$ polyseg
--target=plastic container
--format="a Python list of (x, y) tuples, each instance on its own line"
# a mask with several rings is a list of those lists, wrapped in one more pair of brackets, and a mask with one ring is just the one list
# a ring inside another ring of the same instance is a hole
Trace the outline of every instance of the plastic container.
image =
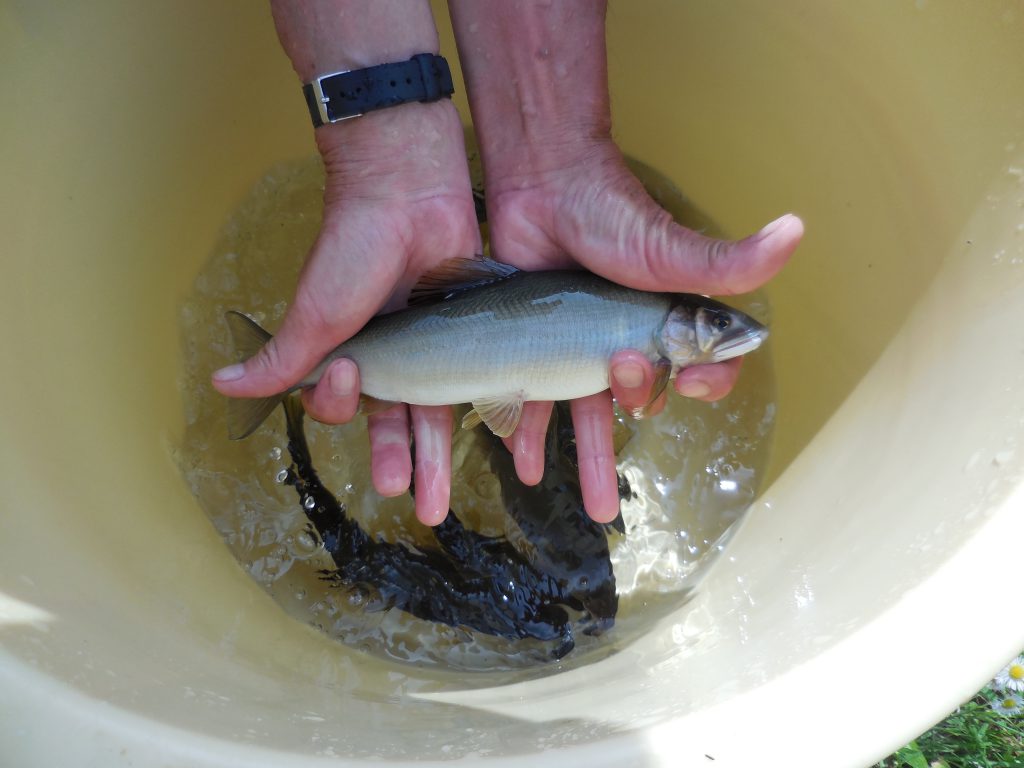
[(287, 617), (237, 566), (188, 492), (170, 455), (182, 425), (176, 309), (231, 207), (270, 165), (313, 151), (308, 117), (263, 3), (8, 3), (0, 8), (1, 229), (6, 259), (0, 290), (4, 351), (0, 561), (0, 763), (14, 766), (295, 766), (464, 759), (489, 764), (624, 766), (866, 765), (913, 737), (977, 689), (1024, 644), (1019, 578), (1024, 515), (1024, 15), (1019, 3), (758, 1), (612, 3), (608, 19), (616, 135), (627, 152), (667, 174), (732, 233), (746, 233), (788, 209), (804, 215), (809, 234), (794, 261), (770, 287), (780, 415), (770, 483), (691, 602), (623, 653), (578, 670), (512, 686), (477, 687), (472, 679), (417, 674), (366, 661)]

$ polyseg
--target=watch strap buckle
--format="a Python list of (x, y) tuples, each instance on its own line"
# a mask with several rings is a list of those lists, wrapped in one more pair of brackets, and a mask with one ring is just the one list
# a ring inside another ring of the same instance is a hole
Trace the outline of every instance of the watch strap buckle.
[(383, 64), (356, 70), (347, 70), (320, 75), (310, 82), (303, 85), (303, 92), (314, 127), (359, 117), (371, 111), (414, 101), (430, 102), (451, 96), (454, 91), (451, 74), (447, 61), (439, 55), (423, 53), (403, 62)]

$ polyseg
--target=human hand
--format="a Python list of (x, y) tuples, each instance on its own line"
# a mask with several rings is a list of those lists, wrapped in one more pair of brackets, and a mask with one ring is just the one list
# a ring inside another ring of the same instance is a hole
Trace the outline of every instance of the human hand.
[[(482, 250), (466, 164), (462, 125), (453, 106), (448, 102), (411, 104), (316, 130), (326, 172), (323, 226), (300, 275), (294, 299), (277, 334), (253, 359), (214, 373), (214, 387), (231, 397), (263, 397), (287, 390), (309, 373), (334, 347), (356, 333), (378, 310), (401, 307), (418, 276), (454, 255), (470, 256)], [(400, 495), (409, 487), (412, 464), (409, 445), (410, 426), (416, 443), (416, 510), (419, 520), (433, 526), (447, 515), (450, 483), (451, 408), (398, 405), (368, 417), (372, 477), (375, 488), (384, 496)], [(353, 361), (339, 358), (326, 369), (316, 387), (303, 391), (304, 406), (313, 418), (332, 424), (348, 422), (358, 410), (360, 387), (358, 369)]]
[[(253, 360), (215, 373), (215, 388), (230, 396), (260, 397), (294, 386), (331, 348), (355, 333), (378, 309), (399, 307), (418, 276), (449, 256), (477, 253), (480, 249), (458, 118), (448, 102), (406, 106), (317, 130), (317, 138), (328, 172), (323, 229), (303, 269), (295, 299), (277, 337)], [(572, 261), (632, 287), (729, 293), (768, 278), (794, 248), (801, 226), (795, 218), (734, 247), (708, 242), (693, 233), (673, 229), (627, 171), (609, 137), (603, 46), (593, 46), (600, 67), (578, 56), (589, 90), (555, 72), (580, 100), (597, 102), (596, 121), (562, 120), (558, 109), (537, 112), (531, 103), (509, 104), (509, 90), (478, 89), (499, 102), (483, 108), (483, 154), (487, 170), (492, 241), (501, 259), (525, 268), (554, 268)], [(373, 482), (382, 495), (398, 495), (408, 487), (411, 464), (408, 438), (410, 423), (417, 444), (416, 507), (419, 520), (435, 525), (446, 515), (450, 485), (451, 409), (398, 406), (369, 418)], [(612, 519), (618, 507), (611, 439), (611, 396), (606, 392), (573, 403), (585, 505), (594, 519)], [(337, 30), (324, 36), (336, 18), (357, 18), (338, 12), (346, 0), (313, 0), (301, 6), (275, 1), (274, 11), (281, 39), (304, 82), (314, 73), (374, 63), (358, 59), (323, 64), (338, 52)], [(429, 20), (429, 6), (384, 1), (362, 9), (354, 38), (380, 54), (379, 40), (400, 37), (391, 60), (436, 47), (436, 33), (422, 37)], [(337, 360), (327, 369), (316, 387), (303, 395), (308, 412), (320, 420), (340, 424), (355, 415), (359, 389), (358, 371), (352, 361)], [(538, 482), (543, 466), (543, 438), (551, 405), (533, 404), (509, 442), (523, 481)], [(650, 363), (626, 350), (614, 358), (612, 388), (621, 403), (631, 409), (645, 404), (654, 378)], [(676, 389), (710, 399), (725, 393), (735, 378), (735, 362), (679, 375)], [(546, 13), (589, 15), (589, 34), (571, 38), (577, 54), (591, 49), (594, 9), (599, 10), (603, 37), (603, 5), (580, 0), (547, 8)], [(513, 5), (465, 3), (499, 23), (523, 10)], [(518, 36), (499, 29), (498, 53), (547, 51), (517, 44)], [(452, 3), (453, 21), (472, 32), (480, 25), (472, 20)], [(570, 218), (559, 223), (538, 207), (550, 205)], [(705, 283), (691, 281), (703, 256)], [(491, 129), (503, 122), (527, 136)], [(623, 259), (624, 247), (649, 246)], [(571, 113), (577, 107), (570, 98), (559, 103)], [(570, 167), (598, 159), (599, 168)], [(539, 28), (542, 34), (561, 28), (557, 23)], [(488, 44), (486, 24), (476, 42)], [(614, 210), (618, 200), (629, 204), (626, 210)], [(474, 71), (467, 72), (472, 98)], [(493, 57), (474, 54), (476, 63)], [(713, 283), (723, 290), (700, 288)]]
[[(552, 269), (578, 265), (618, 283), (645, 290), (691, 292), (722, 295), (753, 290), (777, 272), (795, 248), (803, 232), (802, 222), (795, 216), (784, 216), (745, 240), (730, 242), (708, 238), (680, 226), (648, 196), (611, 140), (580, 149), (586, 156), (559, 169), (545, 170), (527, 182), (521, 174), (488, 185), (487, 206), (492, 249), (501, 260), (525, 269)], [(612, 390), (572, 402), (572, 413), (577, 436), (581, 486), (586, 509), (598, 522), (613, 519), (619, 510), (612, 439), (612, 396), (627, 413), (657, 414), (665, 405), (665, 391), (654, 392), (655, 367), (643, 353), (623, 349), (612, 358), (609, 378)], [(505, 442), (515, 455), (517, 470), (525, 483), (538, 482), (543, 471), (544, 436), (551, 404), (530, 403), (516, 433)], [(725, 396), (736, 381), (742, 359), (738, 358), (721, 363), (689, 367), (678, 374), (673, 387), (682, 395), (711, 402)]]
[[(446, 100), (427, 104), (407, 104), (316, 129), (316, 139), (327, 171), (321, 232), (304, 265), (294, 298), (277, 336), (252, 360), (214, 373), (214, 387), (232, 397), (259, 397), (278, 393), (296, 384), (335, 346), (357, 332), (376, 311), (401, 307), (417, 277), (451, 256), (469, 256), (480, 252), (480, 239), (466, 166), (462, 126), (453, 104)], [(429, 0), (270, 0), (279, 39), (302, 84), (323, 73), (351, 70), (438, 51), (438, 38)], [(409, 442), (410, 426), (416, 442), (416, 517), (428, 524), (437, 524), (447, 515), (450, 484), (451, 409), (398, 406), (368, 417), (373, 484), (383, 496), (399, 495), (408, 488), (412, 466)], [(342, 423), (351, 419), (358, 408), (360, 384), (356, 364), (344, 358), (329, 365), (316, 387), (302, 393), (308, 413), (323, 422)]]
[[(495, 258), (527, 270), (562, 268), (577, 265), (622, 284), (638, 289), (723, 295), (749, 291), (764, 283), (782, 267), (802, 237), (803, 223), (794, 216), (782, 217), (747, 239), (734, 243), (708, 238), (679, 225), (653, 201), (628, 168), (612, 139), (604, 35), (605, 3), (588, 0), (564, 0), (556, 4), (531, 1), (448, 0), (484, 165), (489, 234)], [(619, 507), (612, 440), (612, 394), (627, 411), (658, 412), (665, 397), (651, 392), (656, 377), (653, 365), (639, 352), (624, 349), (611, 359), (610, 390), (572, 402), (571, 408), (577, 439), (581, 487), (587, 513), (600, 523), (614, 519)], [(538, 482), (543, 471), (543, 447), (551, 404), (529, 403), (516, 432), (505, 441), (514, 454), (518, 475), (527, 483)], [(675, 379), (675, 389), (683, 395), (711, 401), (729, 392), (738, 375), (740, 359), (685, 369)]]

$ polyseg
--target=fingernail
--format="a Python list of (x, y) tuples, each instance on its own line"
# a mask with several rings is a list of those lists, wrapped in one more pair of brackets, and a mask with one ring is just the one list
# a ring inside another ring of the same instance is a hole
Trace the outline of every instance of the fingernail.
[(754, 236), (758, 239), (764, 239), (769, 237), (784, 228), (793, 218), (793, 214), (787, 213), (766, 225)]
[(642, 385), (644, 381), (644, 370), (642, 366), (635, 363), (624, 363), (615, 367), (613, 374), (618, 384), (624, 388), (631, 389), (636, 388)]
[(239, 363), (225, 367), (216, 371), (212, 375), (213, 379), (220, 382), (226, 382), (235, 381), (242, 378), (245, 373), (244, 365)]
[(602, 506), (593, 510), (586, 508), (586, 510), (591, 519), (600, 524), (607, 524), (613, 522), (620, 512), (619, 507), (618, 498), (610, 499)]
[(351, 364), (332, 366), (329, 378), (329, 384), (332, 394), (338, 397), (348, 397), (353, 394), (355, 387), (355, 376)]
[[(441, 468), (437, 462), (425, 461), (416, 466), (416, 493), (418, 501), (427, 497), (435, 497), (439, 495), (439, 491), (444, 492), (439, 486), (447, 479), (442, 475)], [(447, 507), (434, 506), (420, 508), (417, 503), (417, 518), (426, 525), (434, 526), (442, 522), (447, 514)]]
[(448, 513), (448, 509), (439, 509), (437, 510), (432, 510), (427, 517), (426, 517), (420, 521), (424, 524), (433, 527), (443, 523)]
[(710, 394), (711, 390), (710, 386), (703, 381), (698, 380), (684, 382), (679, 389), (679, 393), (684, 396), (697, 399), (705, 397)]

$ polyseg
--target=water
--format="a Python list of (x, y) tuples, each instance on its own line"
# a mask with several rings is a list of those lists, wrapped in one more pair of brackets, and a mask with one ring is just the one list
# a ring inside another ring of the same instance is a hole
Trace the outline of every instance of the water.
[[(510, 641), (416, 619), (394, 609), (383, 609), (374, 593), (329, 585), (319, 573), (333, 565), (309, 530), (295, 489), (283, 483), (290, 460), (281, 411), (245, 441), (227, 440), (223, 399), (208, 385), (210, 372), (232, 360), (229, 339), (222, 317), (227, 309), (240, 309), (271, 330), (278, 326), (294, 290), (299, 268), (318, 228), (324, 177), (318, 160), (311, 158), (275, 166), (232, 214), (180, 312), (186, 371), (180, 384), (188, 423), (178, 460), (187, 483), (234, 556), (287, 613), (343, 643), (372, 654), (414, 664), (465, 669), (551, 669), (544, 646), (535, 641)], [(688, 598), (702, 574), (725, 545), (730, 529), (752, 502), (764, 472), (775, 419), (771, 342), (745, 361), (743, 373), (733, 393), (721, 403), (706, 404), (673, 397), (660, 417), (639, 422), (618, 416), (619, 465), (637, 495), (622, 505), (627, 535), (610, 537), (611, 556), (621, 598), (615, 628), (597, 639), (577, 633), (577, 647), (557, 668), (588, 662), (630, 642)], [(416, 522), (410, 496), (383, 500), (372, 488), (364, 420), (358, 417), (352, 424), (332, 428), (307, 420), (307, 434), (314, 462), (326, 487), (333, 491), (365, 529), (414, 546), (434, 546), (430, 531)], [(514, 536), (501, 509), (499, 480), (489, 471), (477, 431), (457, 431), (453, 440), (453, 508), (467, 525), (487, 534)], [(713, 223), (688, 203), (670, 182), (645, 165), (633, 166), (654, 197), (685, 224), (714, 233)], [(763, 296), (733, 301), (762, 320), (768, 319)]]

